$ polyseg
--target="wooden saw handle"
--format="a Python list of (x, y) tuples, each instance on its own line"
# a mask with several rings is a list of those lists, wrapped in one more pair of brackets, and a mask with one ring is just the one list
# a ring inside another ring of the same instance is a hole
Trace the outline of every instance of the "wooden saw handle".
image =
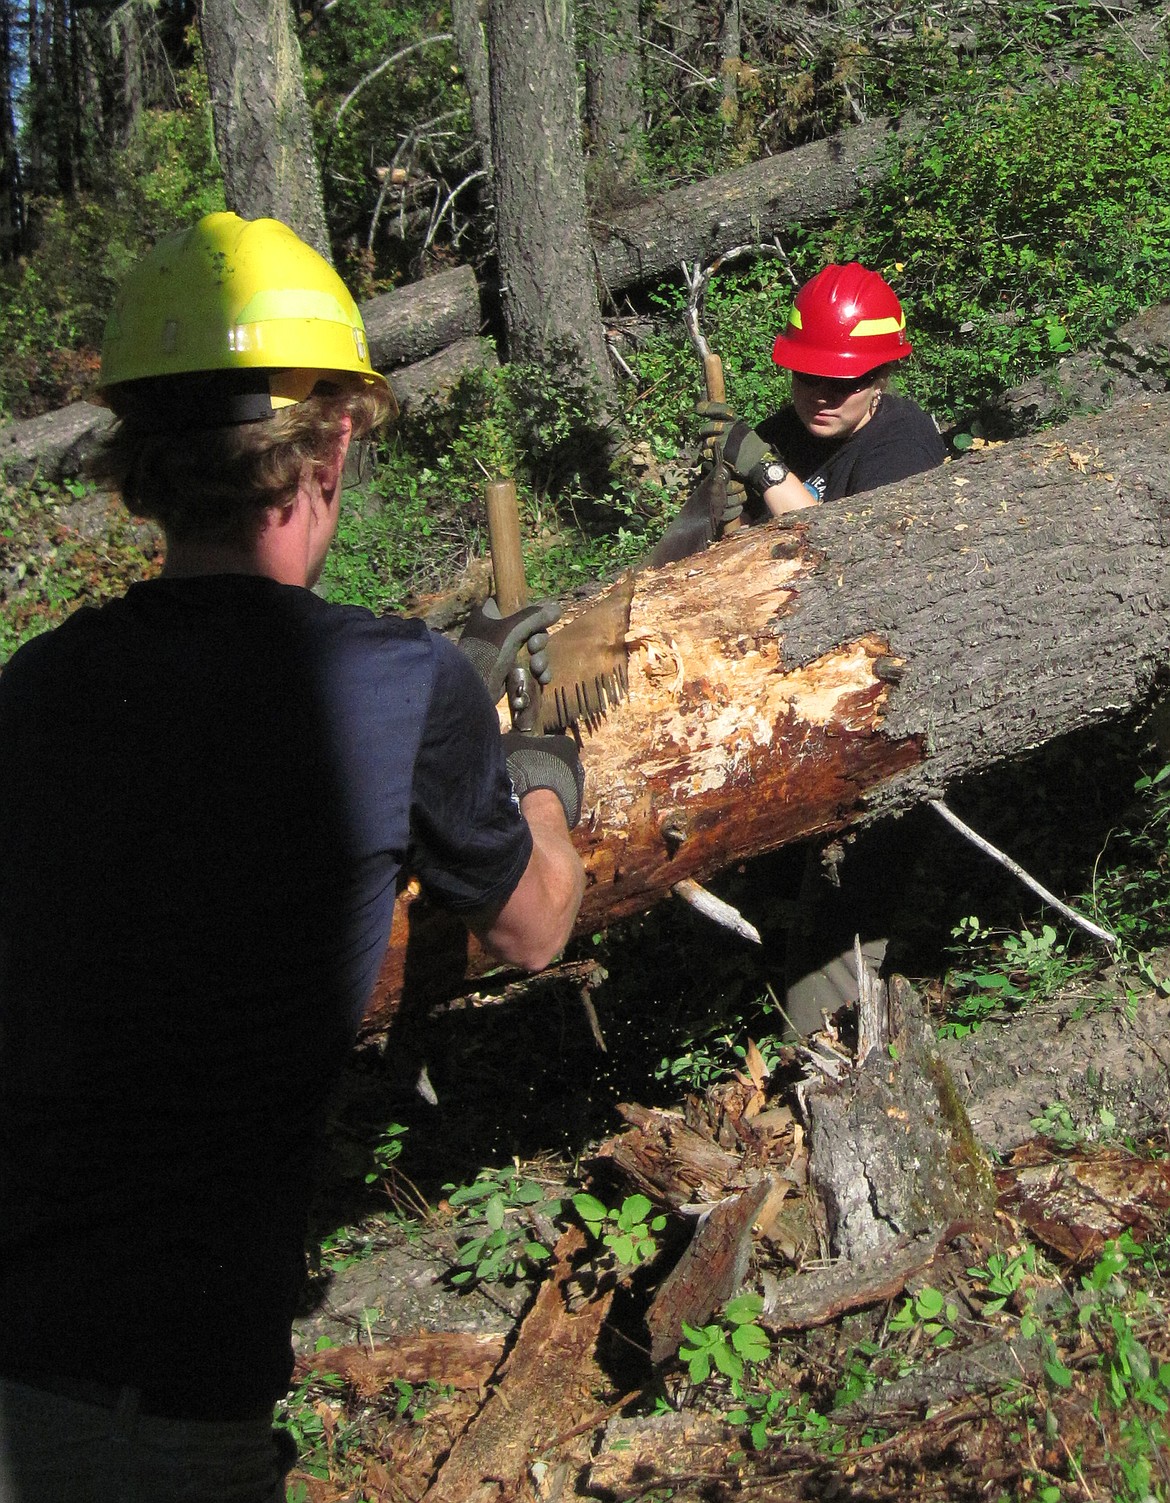
[[(723, 369), (720, 355), (710, 351), (703, 359), (703, 368), (706, 397), (709, 402), (726, 403), (726, 394)], [(737, 517), (723, 525), (721, 536), (726, 536), (736, 531), (743, 525), (740, 517)]]
[[(486, 492), (486, 508), (495, 597), (501, 616), (508, 616), (528, 605), (528, 593), (523, 561), (518, 504), (515, 482), (511, 479), (501, 478), (489, 482)], [(534, 733), (540, 730), (541, 686), (527, 666), (527, 650), (521, 647), (515, 667), (508, 676), (507, 691), (514, 730)]]
[(507, 616), (524, 607), (529, 601), (523, 561), (518, 504), (515, 482), (511, 479), (497, 479), (489, 482), (486, 493), (487, 520), (494, 581), (495, 599), (502, 616)]

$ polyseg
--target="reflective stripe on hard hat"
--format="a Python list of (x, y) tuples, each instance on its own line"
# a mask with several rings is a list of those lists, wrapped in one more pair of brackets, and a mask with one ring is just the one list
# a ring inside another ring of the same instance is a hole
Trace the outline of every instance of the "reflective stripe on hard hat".
[(854, 263), (827, 266), (799, 290), (785, 327), (773, 344), (774, 363), (800, 373), (830, 377), (854, 377), (912, 353), (905, 332), (905, 317), (896, 295), (880, 275)]

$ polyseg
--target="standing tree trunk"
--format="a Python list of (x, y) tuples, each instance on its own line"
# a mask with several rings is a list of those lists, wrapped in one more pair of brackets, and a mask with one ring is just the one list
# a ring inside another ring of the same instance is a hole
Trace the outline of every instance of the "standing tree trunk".
[(586, 227), (583, 167), (577, 106), (575, 42), (570, 0), (490, 0), (489, 47), (492, 145), (501, 285), (510, 359), (536, 363), (579, 380), (583, 372), (595, 389), (602, 413), (612, 406), (613, 384), (598, 302), (591, 244)]
[(468, 95), (473, 132), (480, 152), (483, 168), (491, 175), (491, 154), (490, 92), (487, 45), (481, 0), (452, 0), (452, 29)]
[(25, 221), (21, 173), (16, 134), (15, 103), (15, 81), (19, 73), (12, 0), (0, 0), (0, 263), (10, 260), (20, 253), (23, 246)]
[(738, 117), (738, 85), (741, 66), (741, 21), (739, 0), (725, 0), (721, 21), (719, 41), (721, 85), (722, 89), (721, 114), (725, 129), (729, 129), (735, 125)]
[(272, 217), (283, 221), (327, 259), (331, 259), (318, 166), (314, 150), (304, 86), (301, 53), (288, 0), (204, 0), (200, 7), (200, 25), (208, 76), (216, 145), (223, 173), (227, 207), (246, 217)]
[(642, 83), (640, 62), (641, 44), (638, 0), (590, 0), (582, 9), (582, 43), (585, 65), (586, 124), (594, 166), (605, 165), (618, 179), (629, 179), (638, 163), (643, 125)]

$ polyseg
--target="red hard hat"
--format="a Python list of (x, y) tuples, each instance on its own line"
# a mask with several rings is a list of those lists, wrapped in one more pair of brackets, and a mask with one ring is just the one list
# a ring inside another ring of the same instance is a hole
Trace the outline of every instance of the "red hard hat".
[(827, 266), (798, 291), (786, 328), (775, 339), (772, 360), (779, 366), (804, 374), (837, 377), (855, 376), (910, 354), (902, 308), (892, 289), (880, 275), (854, 263)]

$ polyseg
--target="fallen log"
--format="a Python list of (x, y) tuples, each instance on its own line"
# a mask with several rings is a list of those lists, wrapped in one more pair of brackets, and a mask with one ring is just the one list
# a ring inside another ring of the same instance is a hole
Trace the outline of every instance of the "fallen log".
[(544, 1449), (555, 1452), (566, 1434), (576, 1434), (583, 1415), (595, 1414), (600, 1405), (593, 1394), (607, 1384), (596, 1357), (597, 1341), (613, 1300), (614, 1286), (600, 1289), (575, 1309), (569, 1299), (575, 1263), (585, 1244), (584, 1232), (574, 1226), (564, 1233), (555, 1248), (552, 1275), (542, 1284), (502, 1370), (500, 1380), (468, 1429), (458, 1438), (425, 1495), (423, 1503), (494, 1503), (498, 1499), (519, 1497), (531, 1462)]
[(678, 272), (679, 261), (706, 261), (735, 244), (767, 239), (796, 223), (827, 219), (856, 201), (863, 188), (883, 172), (889, 142), (917, 138), (925, 129), (920, 121), (906, 117), (896, 123), (882, 118), (843, 130), (833, 136), (654, 197), (642, 205), (590, 221), (597, 268), (603, 287), (612, 292)]
[(482, 322), (478, 285), (472, 266), (462, 265), (422, 279), (366, 301), (360, 306), (374, 366), (388, 372), (394, 367), (411, 364), (460, 339), (478, 335)]
[(430, 399), (444, 400), (462, 377), (474, 370), (486, 370), (498, 366), (499, 360), (493, 341), (484, 337), (461, 338), (434, 354), (389, 372), (388, 377), (401, 411), (405, 413)]
[[(81, 476), (86, 459), (113, 419), (108, 409), (83, 401), (35, 417), (0, 426), (0, 470), (14, 480), (26, 479), (37, 473), (56, 482)], [(461, 338), (435, 354), (391, 370), (388, 377), (400, 407), (404, 412), (431, 399), (444, 400), (458, 380), (470, 370), (489, 368), (499, 364), (493, 341), (482, 337)]]
[(80, 474), (86, 457), (112, 420), (109, 410), (82, 400), (33, 418), (16, 421), (0, 427), (0, 469), (14, 479), (28, 478), (39, 470), (50, 478), (72, 478)]
[(350, 1345), (297, 1356), (294, 1372), (297, 1381), (315, 1373), (340, 1376), (366, 1399), (383, 1391), (397, 1381), (419, 1384), (428, 1382), (461, 1389), (479, 1389), (485, 1387), (504, 1355), (505, 1336), (493, 1333), (443, 1331), (391, 1337), (371, 1346)]
[[(942, 797), (950, 781), (1141, 704), (1170, 668), (1170, 398), (1157, 397), (1083, 419), (1029, 440), (975, 452), (929, 475), (737, 534), (702, 556), (636, 577), (628, 630), (630, 697), (584, 738), (587, 813), (574, 835), (589, 881), (576, 932), (583, 933), (655, 905), (683, 878), (701, 880), (747, 857)], [(488, 964), (455, 922), (409, 893), (398, 904), (389, 953), (367, 1017), (374, 1027), (389, 1022), (404, 988), (424, 999), (451, 995)]]

